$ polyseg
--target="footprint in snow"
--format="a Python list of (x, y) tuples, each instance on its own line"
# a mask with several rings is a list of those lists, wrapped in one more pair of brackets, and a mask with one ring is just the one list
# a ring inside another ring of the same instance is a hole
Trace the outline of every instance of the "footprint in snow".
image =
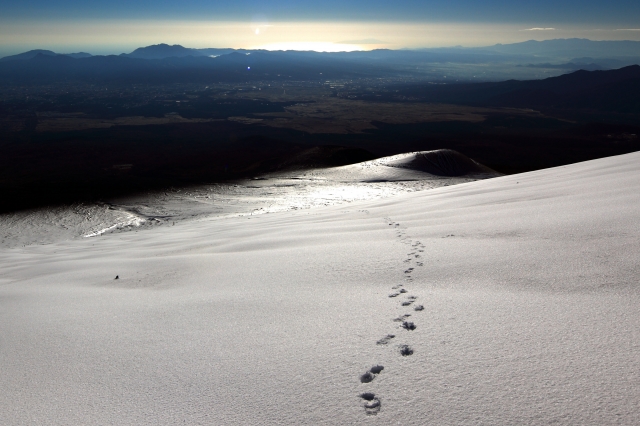
[(412, 322), (404, 321), (401, 326), (403, 328), (406, 330), (411, 331), (415, 330), (417, 328), (415, 324)]
[(414, 352), (412, 348), (410, 346), (406, 345), (401, 345), (400, 348), (400, 354), (403, 356), (409, 356), (413, 354)]
[(424, 306), (422, 305), (418, 305), (414, 307), (414, 311), (420, 311), (424, 310)]
[(395, 335), (391, 334), (389, 334), (384, 337), (376, 342), (379, 345), (387, 345), (391, 340), (391, 339), (395, 338)]
[(412, 315), (409, 314), (405, 314), (398, 317), (393, 320), (395, 322), (402, 322), (406, 320), (406, 319)]
[(360, 376), (360, 382), (363, 383), (370, 383), (375, 377), (371, 372), (367, 372)]
[(384, 367), (380, 365), (375, 365), (377, 366), (373, 366), (370, 370), (371, 373), (376, 374), (380, 374), (381, 371), (384, 370)]
[(380, 412), (381, 406), (381, 402), (379, 398), (374, 395), (376, 394), (367, 392), (368, 393), (363, 393), (359, 396), (365, 401), (364, 407), (367, 415), (376, 415)]
[(361, 383), (369, 383), (374, 380), (374, 378), (385, 368), (381, 365), (377, 365), (370, 368), (369, 371), (365, 372), (364, 374), (360, 376), (360, 379)]

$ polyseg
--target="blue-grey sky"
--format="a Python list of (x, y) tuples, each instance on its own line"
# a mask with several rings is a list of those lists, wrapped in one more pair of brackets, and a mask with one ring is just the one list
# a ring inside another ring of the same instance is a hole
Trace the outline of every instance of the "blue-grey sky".
[(460, 45), (483, 45), (537, 39), (580, 37), (595, 39), (640, 39), (640, 0), (539, 0), (533, 1), (479, 0), (322, 0), (225, 0), (0, 0), (0, 54), (38, 47), (60, 51), (89, 50), (93, 53), (116, 53), (144, 45), (166, 42), (199, 47), (242, 47), (281, 46), (287, 43), (338, 43), (344, 41), (376, 40), (381, 43), (354, 43), (354, 48), (386, 47), (430, 47)]
[(538, 20), (550, 23), (599, 24), (636, 24), (640, 15), (640, 2), (636, 0), (532, 0), (528, 1), (490, 0), (437, 0), (345, 0), (236, 0), (230, 1), (206, 0), (45, 0), (3, 0), (0, 9), (4, 18), (25, 19), (82, 18), (151, 19), (186, 19), (245, 20), (261, 14), (267, 19), (279, 21), (304, 20), (368, 20), (474, 22), (512, 23)]

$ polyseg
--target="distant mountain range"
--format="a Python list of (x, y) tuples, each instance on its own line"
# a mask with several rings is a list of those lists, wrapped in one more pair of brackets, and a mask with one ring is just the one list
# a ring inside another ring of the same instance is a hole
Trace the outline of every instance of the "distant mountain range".
[[(87, 53), (60, 54), (47, 50), (35, 50), (0, 59), (0, 85), (25, 84), (48, 84), (64, 82), (81, 82), (105, 84), (120, 84), (143, 83), (152, 84), (272, 81), (308, 81), (324, 84), (327, 80), (390, 77), (401, 80), (408, 75), (408, 81), (425, 80), (424, 72), (415, 69), (430, 63), (460, 63), (462, 69), (469, 64), (518, 60), (521, 65), (511, 63), (511, 67), (557, 69), (567, 71), (582, 70), (554, 78), (474, 84), (403, 85), (396, 92), (378, 95), (391, 100), (399, 96), (431, 102), (527, 107), (590, 108), (603, 111), (640, 112), (640, 67), (623, 65), (640, 63), (640, 42), (596, 42), (578, 39), (500, 45), (478, 49), (383, 50), (331, 53), (304, 51), (279, 51), (219, 49), (192, 49), (177, 45), (160, 44), (137, 49), (127, 55), (93, 56)], [(536, 55), (543, 52), (559, 52), (570, 57), (570, 62), (553, 63)], [(608, 53), (617, 57), (612, 59), (618, 69), (606, 71), (597, 55)], [(510, 52), (527, 52), (513, 57)]]
[(0, 62), (6, 62), (18, 60), (27, 60), (32, 59), (38, 55), (51, 56), (64, 56), (78, 59), (79, 58), (86, 58), (94, 56), (88, 53), (83, 52), (64, 54), (60, 54), (49, 50), (35, 49), (37, 50), (33, 50), (19, 54), (0, 58)]
[[(241, 49), (221, 48), (211, 48), (199, 49), (187, 48), (180, 45), (157, 44), (145, 47), (136, 48), (132, 53), (123, 53), (118, 55), (131, 58), (155, 60), (169, 58), (181, 58), (190, 56), (197, 57), (203, 56), (214, 57), (231, 53), (236, 52), (244, 53), (249, 51)], [(64, 54), (54, 52), (49, 50), (36, 49), (26, 52), (0, 58), (0, 62), (34, 59), (37, 55), (52, 56), (64, 56), (79, 59), (95, 56), (89, 53), (83, 52)]]
[(511, 44), (499, 44), (492, 46), (478, 49), (506, 54), (546, 56), (574, 58), (580, 56), (586, 56), (602, 58), (611, 58), (629, 56), (639, 57), (640, 42), (636, 41), (594, 41), (587, 39), (580, 39), (574, 38), (570, 39), (557, 39), (540, 41), (532, 40)]
[[(473, 58), (485, 60), (510, 57), (511, 59), (529, 57), (537, 58), (537, 63), (542, 63), (548, 59), (563, 59), (567, 62), (585, 63), (584, 59), (592, 62), (599, 60), (617, 61), (618, 66), (629, 65), (629, 58), (640, 59), (640, 41), (596, 41), (575, 38), (573, 39), (557, 39), (541, 41), (530, 40), (525, 42), (509, 44), (499, 44), (492, 46), (473, 48), (456, 47), (450, 48), (429, 48), (413, 50), (395, 50), (379, 49), (371, 51), (362, 51), (333, 54), (347, 57), (370, 58), (390, 57), (394, 58), (403, 57), (418, 57), (430, 59), (437, 61), (443, 58), (456, 58), (466, 60)], [(206, 48), (202, 49), (188, 48), (178, 45), (158, 44), (139, 48), (129, 53), (122, 53), (121, 56), (139, 59), (156, 59), (226, 55), (234, 52), (243, 53), (254, 53), (262, 50), (254, 50), (223, 48)], [(74, 58), (86, 58), (93, 55), (84, 52), (63, 54), (41, 49), (1, 58), (0, 61), (26, 60), (34, 58), (38, 54), (49, 56), (66, 56)]]
[(449, 85), (420, 85), (406, 86), (395, 92), (395, 96), (409, 95), (418, 100), (437, 103), (453, 103), (469, 105), (530, 108), (562, 108), (629, 113), (640, 113), (640, 66), (634, 65), (615, 70), (597, 71), (578, 70), (572, 73), (546, 79), (518, 81), (514, 80), (494, 83), (484, 83)]
[(214, 48), (198, 49), (186, 48), (180, 45), (158, 44), (139, 48), (128, 54), (121, 54), (124, 56), (141, 59), (161, 59), (173, 57), (202, 56), (218, 56), (228, 54), (235, 52), (246, 52), (246, 50), (227, 49), (221, 48)]

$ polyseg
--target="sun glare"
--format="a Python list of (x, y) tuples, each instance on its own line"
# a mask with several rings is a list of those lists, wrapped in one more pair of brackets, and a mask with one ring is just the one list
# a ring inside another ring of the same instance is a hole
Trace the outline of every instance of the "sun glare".
[(308, 51), (325, 52), (347, 52), (365, 50), (361, 46), (353, 44), (348, 44), (325, 42), (280, 42), (278, 43), (273, 43), (255, 47), (258, 49), (271, 50), (271, 51), (280, 50), (284, 51), (287, 50)]

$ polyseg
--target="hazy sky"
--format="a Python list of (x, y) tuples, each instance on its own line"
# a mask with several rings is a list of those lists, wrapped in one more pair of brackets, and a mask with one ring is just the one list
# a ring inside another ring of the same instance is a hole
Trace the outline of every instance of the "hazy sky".
[(295, 1), (275, 0), (179, 0), (0, 0), (0, 54), (35, 48), (46, 48), (58, 51), (87, 50), (93, 53), (119, 53), (144, 45), (160, 43), (181, 44), (193, 47), (308, 47), (321, 49), (334, 43), (349, 44), (345, 48), (405, 47), (474, 46), (537, 39), (580, 37), (595, 39), (623, 39), (640, 40), (640, 0), (546, 0), (528, 1), (488, 0), (484, 1), (470, 0), (433, 1), (425, 0), (299, 0)]

